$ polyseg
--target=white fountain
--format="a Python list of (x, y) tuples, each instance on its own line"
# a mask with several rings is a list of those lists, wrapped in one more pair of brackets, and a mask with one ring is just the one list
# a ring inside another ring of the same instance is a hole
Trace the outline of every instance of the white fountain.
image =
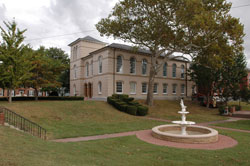
[(186, 121), (186, 114), (190, 113), (186, 111), (187, 106), (185, 106), (183, 101), (182, 98), (180, 103), (182, 110), (178, 112), (178, 113), (182, 115), (182, 120), (180, 121), (172, 121), (172, 123), (177, 124), (179, 124), (181, 128), (181, 135), (187, 135), (187, 134), (186, 130), (187, 126), (193, 125), (196, 123), (191, 121)]
[(189, 112), (186, 111), (186, 107), (187, 108), (184, 104), (183, 100), (182, 99), (180, 103), (182, 111), (177, 112), (182, 115), (182, 120), (180, 121), (173, 121), (171, 122), (175, 124), (157, 126), (152, 129), (152, 136), (159, 139), (168, 141), (184, 143), (210, 143), (217, 142), (218, 140), (218, 131), (215, 130), (207, 127), (194, 125), (196, 123), (191, 121), (186, 121), (186, 116)]

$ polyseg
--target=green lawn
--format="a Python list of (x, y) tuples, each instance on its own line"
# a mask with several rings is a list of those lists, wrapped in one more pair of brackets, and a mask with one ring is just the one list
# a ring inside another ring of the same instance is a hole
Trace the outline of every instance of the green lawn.
[(0, 126), (0, 166), (79, 166), (156, 166), (162, 166), (171, 165), (175, 166), (190, 165), (194, 166), (199, 165), (213, 166), (216, 165), (238, 166), (250, 165), (250, 145), (249, 138), (250, 134), (246, 133), (235, 132), (219, 130), (220, 133), (234, 138), (240, 143), (235, 147), (222, 150), (217, 150), (213, 151), (207, 150), (193, 150), (164, 147), (149, 144), (137, 139), (136, 136), (125, 137), (93, 141), (72, 143), (56, 143), (42, 140), (24, 133), (5, 127)]
[[(220, 116), (217, 108), (214, 109), (208, 108), (201, 106), (197, 103), (195, 103), (191, 101), (184, 101), (184, 103), (187, 107), (187, 111), (190, 112), (187, 116), (187, 120), (191, 121), (195, 121), (196, 123), (212, 121), (224, 120), (228, 118), (221, 116)], [(181, 101), (173, 101), (159, 100), (154, 102), (154, 106), (150, 108), (150, 112), (148, 116), (151, 117), (166, 119), (171, 120), (180, 120), (181, 116), (182, 115), (178, 114), (178, 111), (181, 111), (180, 102)]]
[[(246, 102), (240, 102), (241, 107), (242, 109), (240, 110), (245, 111), (250, 111), (250, 104), (249, 104)], [(237, 101), (231, 101), (230, 100), (229, 105), (239, 105), (239, 102)]]
[(0, 104), (33, 121), (37, 123), (46, 129), (47, 129), (49, 139), (61, 138), (74, 137), (96, 135), (129, 131), (147, 129), (149, 129), (157, 125), (164, 124), (164, 122), (161, 122), (144, 119), (140, 117), (132, 116), (118, 111), (111, 106), (105, 102), (97, 101), (42, 101), (38, 102), (14, 102), (11, 104), (4, 102), (0, 102)]
[(240, 121), (232, 122), (230, 122), (219, 124), (214, 125), (217, 126), (231, 128), (245, 130), (250, 130), (250, 120), (238, 120)]
[[(132, 116), (118, 111), (105, 102), (99, 101), (42, 101), (36, 102), (33, 101), (29, 102), (14, 102), (10, 104), (6, 102), (0, 102), (0, 104), (37, 123), (48, 130), (48, 139), (63, 138), (85, 136), (97, 135), (113, 133), (148, 129), (161, 124), (165, 124), (165, 122), (154, 121), (145, 119), (141, 117)], [(173, 120), (177, 120), (182, 117), (176, 112), (180, 111), (180, 106), (178, 101), (155, 101), (155, 106), (150, 108), (149, 115), (146, 117), (152, 117)], [(187, 110), (191, 113), (187, 115), (187, 120), (191, 120), (197, 122), (201, 122), (221, 120), (226, 118), (218, 115), (217, 109), (208, 109), (198, 105), (187, 101), (184, 103), (188, 106)]]

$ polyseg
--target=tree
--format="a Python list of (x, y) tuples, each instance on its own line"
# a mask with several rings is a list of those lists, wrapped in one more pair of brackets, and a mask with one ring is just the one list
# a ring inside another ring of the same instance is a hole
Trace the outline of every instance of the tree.
[[(63, 50), (59, 48), (52, 47), (50, 48), (45, 50), (46, 54), (48, 57), (53, 59), (55, 61), (60, 63), (57, 64), (60, 64), (62, 70), (57, 79), (57, 80), (61, 85), (63, 89), (63, 91), (69, 91), (70, 81), (70, 60), (68, 54), (66, 54)], [(57, 88), (57, 91), (61, 91), (60, 88)]]
[(220, 72), (221, 72), (220, 77), (221, 75), (221, 78), (218, 83), (218, 87), (222, 89), (222, 96), (225, 98), (226, 106), (229, 99), (229, 97), (233, 97), (234, 99), (238, 99), (240, 96), (240, 85), (243, 84), (244, 79), (247, 75), (246, 66), (246, 61), (245, 56), (244, 54), (240, 52), (235, 55), (232, 55), (231, 58), (232, 58), (231, 61), (225, 60), (227, 61), (223, 61), (223, 66)]
[[(26, 81), (26, 86), (34, 87), (35, 91), (35, 99), (38, 100), (38, 90), (42, 88), (44, 89), (61, 87), (61, 83), (58, 80), (61, 74), (64, 70), (65, 69), (65, 65), (60, 58), (60, 55), (55, 54), (57, 53), (52, 53), (43, 47), (40, 47), (39, 49), (35, 51), (31, 50), (29, 51), (32, 52), (32, 57), (31, 61), (32, 61), (33, 68), (31, 71), (32, 75), (30, 79)], [(58, 50), (54, 48), (53, 50)]]
[(1, 32), (1, 36), (3, 40), (3, 42), (1, 45), (0, 59), (3, 63), (1, 64), (0, 81), (4, 86), (4, 88), (7, 88), (9, 93), (9, 102), (12, 102), (12, 92), (15, 88), (19, 88), (26, 80), (30, 78), (31, 74), (30, 71), (32, 68), (31, 63), (29, 60), (30, 55), (28, 51), (27, 50), (27, 45), (23, 44), (24, 37), (23, 33), (27, 30), (20, 30), (17, 26), (16, 22), (14, 20), (11, 22), (4, 22), (4, 24), (7, 28), (7, 32), (3, 27), (0, 26)]
[[(179, 1), (171, 0), (123, 0), (116, 4), (108, 18), (103, 19), (95, 26), (101, 35), (111, 36), (130, 42), (136, 46), (148, 49), (151, 51), (151, 62), (148, 87), (147, 102), (148, 105), (153, 105), (153, 88), (155, 76), (164, 63), (172, 55), (176, 52), (179, 52), (192, 55), (192, 57), (199, 55), (200, 50), (207, 47), (213, 43), (217, 43), (217, 38), (222, 36), (226, 40), (232, 40), (235, 44), (242, 42), (237, 37), (242, 34), (235, 34), (236, 30), (243, 31), (238, 20), (232, 17), (228, 14), (231, 6), (231, 4), (226, 2), (226, 0), (191, 0), (183, 0)], [(157, 65), (157, 59), (161, 58), (161, 60)], [(233, 30), (230, 28), (236, 28)]]

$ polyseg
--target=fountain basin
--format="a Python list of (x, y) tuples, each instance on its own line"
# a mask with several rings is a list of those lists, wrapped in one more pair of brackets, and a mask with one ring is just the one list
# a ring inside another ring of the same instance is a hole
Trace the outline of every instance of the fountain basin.
[(217, 142), (218, 140), (218, 131), (215, 130), (207, 127), (194, 125), (190, 126), (189, 125), (186, 129), (187, 135), (182, 135), (181, 133), (181, 129), (180, 125), (160, 125), (162, 126), (157, 126), (152, 129), (152, 136), (159, 139), (168, 141), (184, 143), (210, 143)]

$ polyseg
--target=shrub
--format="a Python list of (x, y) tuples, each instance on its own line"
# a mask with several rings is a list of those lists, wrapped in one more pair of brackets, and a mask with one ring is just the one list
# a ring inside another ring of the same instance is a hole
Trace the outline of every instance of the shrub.
[(132, 115), (145, 116), (148, 112), (148, 108), (145, 106), (143, 106), (137, 102), (133, 101), (135, 99), (132, 97), (127, 96), (129, 95), (121, 94), (113, 94), (111, 98), (111, 96), (107, 98), (107, 102), (112, 105), (117, 109), (121, 111), (125, 112)]
[(107, 101), (110, 105), (112, 101), (111, 102), (112, 98), (110, 95), (108, 98), (107, 96)]
[(113, 94), (112, 97), (114, 99), (118, 99), (119, 97), (118, 96), (120, 95), (116, 94)]
[(137, 109), (137, 113), (139, 116), (143, 116), (147, 115), (148, 111), (148, 107), (144, 106), (138, 106)]
[(128, 105), (127, 104), (124, 104), (120, 105), (120, 111), (124, 112), (128, 111), (127, 110)]
[(137, 115), (137, 107), (136, 106), (128, 105), (127, 108), (127, 113), (133, 115)]
[(137, 106), (141, 106), (138, 102), (134, 101), (130, 102), (127, 103), (130, 105)]
[(224, 114), (224, 113), (226, 106), (225, 105), (221, 105), (221, 107), (220, 105), (218, 109), (220, 114), (220, 115)]
[(128, 102), (126, 103), (131, 102), (135, 99), (132, 97), (127, 97), (129, 98), (124, 98), (123, 101)]
[(121, 94), (123, 95), (118, 95), (118, 98), (121, 100), (127, 100), (125, 99), (129, 98), (129, 96), (125, 94)]

